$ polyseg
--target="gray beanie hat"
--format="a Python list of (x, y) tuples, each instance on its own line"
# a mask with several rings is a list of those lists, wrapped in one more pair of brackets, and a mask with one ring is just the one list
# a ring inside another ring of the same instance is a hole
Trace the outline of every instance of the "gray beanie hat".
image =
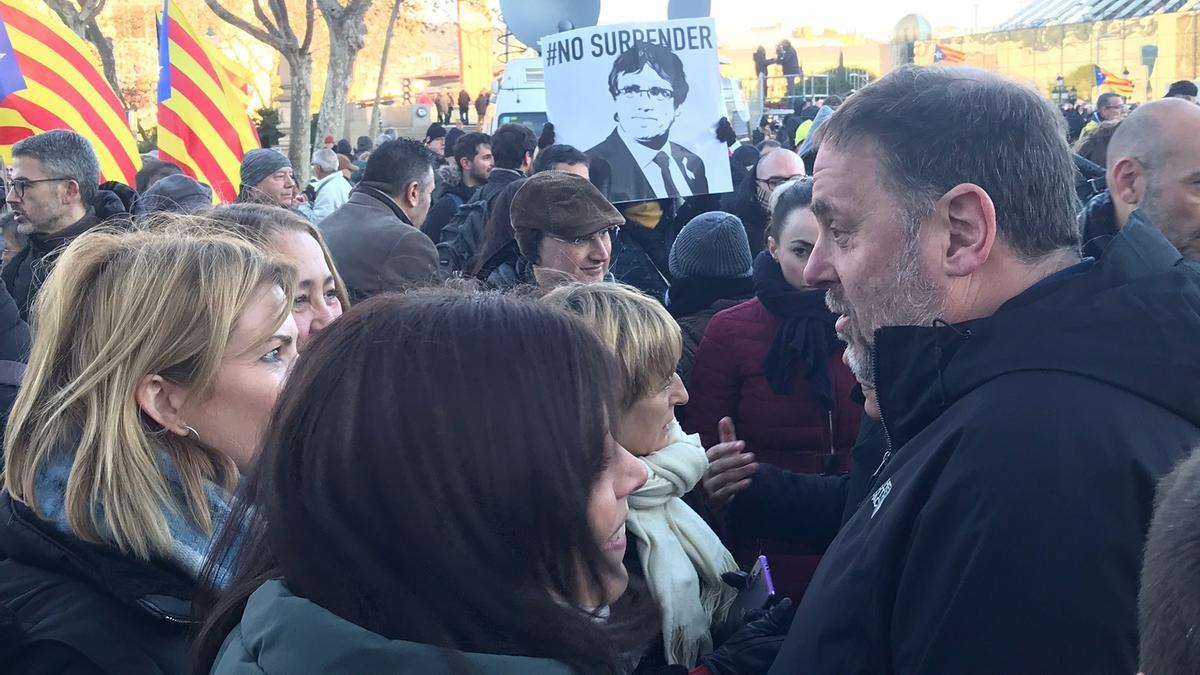
[(141, 194), (135, 205), (135, 211), (139, 214), (159, 212), (192, 213), (212, 206), (212, 191), (210, 187), (184, 174), (174, 174), (156, 181), (145, 193)]
[(258, 148), (250, 151), (245, 154), (241, 163), (240, 172), (242, 191), (250, 187), (254, 187), (271, 175), (283, 168), (290, 168), (291, 164), (287, 156), (277, 150), (265, 148)]
[(716, 211), (701, 214), (692, 219), (679, 233), (669, 254), (669, 270), (676, 279), (692, 277), (717, 278), (747, 278), (752, 276), (753, 260), (746, 231), (740, 219), (736, 216), (726, 212)]

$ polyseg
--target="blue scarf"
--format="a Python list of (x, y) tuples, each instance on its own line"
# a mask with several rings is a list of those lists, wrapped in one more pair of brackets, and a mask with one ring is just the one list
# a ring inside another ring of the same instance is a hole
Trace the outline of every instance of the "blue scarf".
[[(173, 543), (172, 550), (167, 561), (194, 579), (198, 579), (211, 549), (213, 538), (203, 532), (184, 515), (184, 491), (174, 462), (167, 452), (159, 450), (159, 465), (179, 509), (164, 512)], [(65, 503), (65, 493), (73, 459), (70, 454), (62, 453), (44, 463), (39, 471), (36, 492), (38, 508), (42, 516), (63, 534), (75, 537), (68, 524)], [(218, 532), (230, 514), (229, 495), (222, 487), (207, 481), (203, 488), (207, 499), (214, 532)], [(218, 579), (229, 579), (228, 571), (223, 569), (218, 572)], [(103, 535), (104, 521), (102, 512), (98, 518)]]

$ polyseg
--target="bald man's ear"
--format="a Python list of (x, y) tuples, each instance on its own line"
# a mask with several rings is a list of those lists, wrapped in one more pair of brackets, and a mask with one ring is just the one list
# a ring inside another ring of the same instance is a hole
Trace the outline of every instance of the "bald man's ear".
[(1136, 159), (1129, 157), (1119, 158), (1109, 169), (1107, 181), (1108, 190), (1114, 201), (1125, 208), (1119, 210), (1132, 212), (1137, 209), (1145, 191), (1145, 170)]

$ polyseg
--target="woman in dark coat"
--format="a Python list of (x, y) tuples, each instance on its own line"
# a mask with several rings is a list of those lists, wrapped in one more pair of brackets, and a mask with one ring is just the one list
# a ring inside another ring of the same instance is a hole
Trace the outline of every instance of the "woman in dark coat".
[[(718, 441), (718, 424), (722, 418), (731, 417), (738, 437), (757, 461), (804, 473), (842, 473), (849, 469), (850, 452), (858, 432), (862, 409), (849, 398), (856, 379), (841, 359), (842, 347), (834, 332), (835, 317), (825, 306), (824, 291), (803, 287), (803, 270), (816, 237), (817, 225), (811, 211), (811, 179), (798, 179), (775, 190), (768, 248), (754, 260), (755, 298), (716, 315), (709, 323), (696, 354), (691, 380), (691, 396), (683, 428), (700, 434), (706, 446)], [(774, 544), (760, 551), (759, 542), (732, 540), (729, 545), (741, 564), (761, 552), (766, 552), (789, 594), (802, 590), (820, 558), (799, 548)]]

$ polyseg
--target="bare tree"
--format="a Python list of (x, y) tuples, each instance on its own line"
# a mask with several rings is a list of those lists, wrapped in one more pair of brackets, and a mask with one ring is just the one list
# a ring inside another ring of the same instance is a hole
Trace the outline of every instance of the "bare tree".
[(377, 83), (368, 130), (368, 134), (373, 137), (377, 136), (380, 131), (380, 102), (384, 85), (384, 79), (391, 45), (394, 35), (399, 12), (403, 0), (393, 0), (393, 5), (391, 11), (381, 56)]
[(97, 17), (104, 8), (107, 0), (80, 0), (78, 5), (72, 0), (45, 0), (46, 3), (75, 34), (94, 45), (100, 58), (103, 72), (106, 79), (124, 108), (129, 109), (117, 78), (113, 46), (111, 40), (104, 36), (97, 22)]
[(264, 8), (262, 0), (253, 0), (254, 13), (261, 27), (234, 14), (220, 4), (220, 0), (205, 0), (206, 4), (224, 21), (277, 50), (289, 65), (291, 90), (289, 137), (289, 157), (299, 185), (307, 184), (309, 170), (312, 61), (310, 49), (312, 41), (315, 17), (314, 0), (304, 0), (304, 28), (302, 37), (298, 37), (292, 26), (286, 0), (265, 0), (270, 16)]
[(359, 51), (364, 47), (367, 30), (365, 16), (375, 0), (348, 0), (344, 6), (337, 0), (317, 0), (318, 6), (329, 31), (330, 47), (327, 75), (317, 126), (317, 138), (323, 138), (329, 134), (337, 138), (342, 135), (344, 126), (344, 113), (353, 73), (354, 64)]

